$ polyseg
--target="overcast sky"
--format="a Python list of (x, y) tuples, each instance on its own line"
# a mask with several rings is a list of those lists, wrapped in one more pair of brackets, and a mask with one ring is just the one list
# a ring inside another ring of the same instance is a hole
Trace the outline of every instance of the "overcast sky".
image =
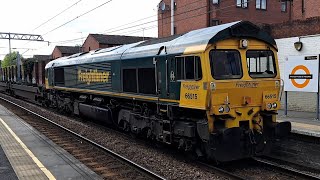
[[(30, 48), (28, 49), (13, 49), (12, 51), (18, 51), (26, 58), (36, 54), (50, 54), (56, 45), (73, 45), (82, 44), (86, 37), (90, 33), (95, 33), (124, 35), (135, 36), (143, 36), (157, 37), (157, 5), (161, 0), (108, 0), (81, 0), (56, 0), (52, 1), (42, 0), (12, 0), (1, 2), (0, 11), (0, 32), (23, 33), (43, 35), (44, 41), (51, 41), (50, 46), (44, 42), (34, 42), (11, 40), (11, 48)], [(4, 55), (9, 52), (9, 45), (8, 40), (0, 39), (0, 59), (3, 59)], [(106, 2), (108, 3), (69, 23), (53, 31), (52, 30)], [(38, 28), (37, 27), (64, 10), (71, 6), (72, 7), (52, 20)], [(62, 42), (73, 39), (79, 39), (74, 41)], [(135, 21), (143, 19), (145, 20), (135, 22)]]

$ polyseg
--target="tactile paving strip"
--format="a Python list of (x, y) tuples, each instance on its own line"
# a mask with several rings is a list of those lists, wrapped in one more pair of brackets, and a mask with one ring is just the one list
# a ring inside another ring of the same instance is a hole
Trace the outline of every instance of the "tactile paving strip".
[[(4, 107), (0, 103), (0, 125), (2, 124), (1, 119), (5, 125), (15, 138), (22, 146), (32, 158), (37, 166), (42, 170), (47, 177), (46, 179), (102, 179), (99, 175), (94, 172), (66, 151), (54, 143), (44, 135), (40, 133), (17, 116)], [(16, 152), (10, 152), (14, 154)], [(35, 179), (31, 177), (30, 179)]]
[(18, 180), (18, 179), (12, 167), (11, 166), (11, 165), (4, 152), (1, 146), (1, 143), (0, 146), (0, 179), (11, 180)]
[(39, 180), (48, 179), (48, 178), (44, 173), (38, 166), (23, 147), (15, 138), (11, 133), (5, 126), (6, 125), (1, 122), (4, 122), (0, 119), (0, 131), (0, 143), (17, 176), (20, 180), (27, 179)]

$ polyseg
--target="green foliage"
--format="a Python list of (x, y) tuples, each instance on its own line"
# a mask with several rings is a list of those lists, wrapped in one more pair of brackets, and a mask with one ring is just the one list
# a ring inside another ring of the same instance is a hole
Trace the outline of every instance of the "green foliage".
[[(2, 59), (1, 66), (2, 68), (14, 65), (18, 64), (17, 63), (17, 52), (14, 52), (7, 54), (3, 60)], [(20, 55), (21, 56), (21, 60), (24, 58)]]

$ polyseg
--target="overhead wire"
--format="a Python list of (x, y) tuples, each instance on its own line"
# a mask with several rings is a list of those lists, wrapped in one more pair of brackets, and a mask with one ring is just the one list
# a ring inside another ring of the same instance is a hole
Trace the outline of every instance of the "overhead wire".
[(47, 20), (39, 25), (35, 28), (31, 31), (33, 31), (37, 30), (37, 29), (46, 24), (63, 13), (70, 9), (82, 1), (83, 0), (79, 0), (73, 4), (60, 12)]
[[(134, 30), (125, 32), (121, 34), (123, 34), (125, 36), (136, 33), (136, 32), (140, 32), (140, 31), (152, 29), (157, 27), (157, 25), (152, 25), (154, 26), (150, 26)], [(50, 44), (65, 44), (73, 42), (84, 41), (82, 40), (86, 38), (84, 37), (80, 38), (78, 38), (66, 40), (62, 41), (50, 42)]]
[[(177, 22), (189, 19), (200, 16), (206, 14), (217, 11), (219, 11), (230, 8), (236, 6), (238, 6), (240, 4), (244, 4), (249, 2), (253, 0), (247, 0), (246, 2), (238, 3), (228, 6), (227, 6), (223, 8), (216, 9), (204, 12), (205, 13), (202, 13), (195, 15), (185, 18), (179, 20), (175, 20), (175, 22)], [(166, 23), (164, 24), (168, 24), (170, 23)]]
[(154, 25), (150, 26), (142, 28), (129, 31), (121, 33), (127, 36), (133, 34), (134, 34), (138, 32), (144, 31), (158, 27), (156, 26), (158, 25)]
[(43, 34), (42, 36), (44, 36), (64, 26), (81, 17), (101, 7), (111, 2), (112, 1), (114, 0), (109, 0), (101, 4), (86, 12), (78, 16), (77, 16), (74, 18), (68, 21), (53, 29)]
[[(131, 26), (124, 28), (111, 31), (108, 31), (108, 33), (116, 32), (119, 31), (128, 29), (140, 26), (151, 23), (159, 21), (157, 20), (159, 19), (155, 20), (154, 20), (139, 24)], [(198, 7), (194, 9), (193, 9), (180, 13), (179, 13), (175, 15), (174, 16), (174, 17), (178, 17), (177, 16), (191, 12), (202, 9), (202, 8), (206, 8), (208, 6), (200, 6), (202, 7)], [(172, 17), (170, 16), (163, 19), (168, 19)]]
[[(98, 34), (114, 29), (135, 23), (152, 17), (156, 16), (158, 15), (153, 15), (155, 16), (151, 16), (147, 17), (128, 23), (112, 28), (110, 28), (110, 29), (99, 32), (98, 33)], [(208, 7), (206, 6), (202, 6), (202, 7), (189, 10), (185, 12), (180, 13), (173, 16), (179, 16), (179, 15), (194, 11), (201, 9), (205, 7)], [(75, 41), (80, 39), (84, 39), (82, 38), (77, 38), (73, 39), (61, 41), (51, 42), (52, 43), (57, 43), (61, 42), (64, 43), (68, 41), (68, 42), (71, 41), (69, 42)], [(157, 22), (157, 20), (152, 20), (154, 21), (151, 21), (140, 24), (133, 26), (129, 27), (132, 28), (130, 27), (135, 27), (147, 24), (154, 22)], [(180, 7), (181, 8), (187, 7), (188, 6), (199, 2), (203, 0), (199, 0), (194, 2), (193, 2)], [(119, 30), (115, 30), (110, 32), (109, 33), (125, 30), (128, 28), (123, 28)], [(171, 17), (168, 17), (164, 19), (170, 18)]]
[[(113, 28), (107, 29), (101, 32), (106, 32), (111, 30), (116, 29), (120, 27), (121, 27), (132, 24), (137, 22), (142, 21), (146, 19), (148, 19), (152, 17), (159, 15), (158, 14), (151, 16), (147, 17), (137, 20), (136, 20), (132, 22), (127, 23)], [(193, 2), (180, 7), (178, 8), (183, 8), (196, 3), (203, 1), (204, 0), (197, 0), (199, 1), (195, 1)]]
[[(81, 17), (101, 7), (111, 2), (113, 0), (109, 0), (105, 2), (94, 8), (89, 10), (90, 11), (87, 11), (84, 13), (72, 19), (57, 27), (49, 31), (44, 34), (41, 35), (44, 36), (64, 26)], [(27, 49), (26, 51), (21, 54), (24, 54), (29, 51)]]
[[(249, 2), (253, 0), (247, 0), (247, 2), (238, 3), (228, 6), (227, 6), (223, 8), (215, 9), (202, 13), (189, 17), (184, 18), (177, 20), (174, 21), (177, 22), (182, 21), (187, 19), (196, 17), (213, 12), (218, 11), (219, 11), (232, 7), (236, 6), (240, 4), (248, 3)], [(112, 33), (114, 32), (123, 30), (136, 27), (139, 26), (140, 26), (154, 22), (158, 21), (158, 19), (156, 20), (147, 22), (125, 28), (116, 30), (115, 31), (111, 31), (108, 33)], [(208, 6), (203, 6), (198, 8), (197, 8), (174, 15), (174, 17), (191, 12), (207, 7)], [(167, 17), (166, 17), (161, 20), (172, 18), (171, 17), (171, 16)], [(167, 24), (172, 23), (170, 22), (168, 23), (164, 23)]]
[[(247, 3), (253, 0), (248, 0), (247, 2), (239, 3), (237, 3), (233, 5), (227, 6), (223, 8), (211, 10), (203, 13), (199, 14), (189, 17), (183, 18), (184, 19), (175, 20), (175, 22), (177, 22), (189, 19), (203, 15), (209, 13), (216, 11), (218, 11), (226, 9), (231, 7), (240, 5), (241, 4)], [(172, 23), (170, 22), (166, 22), (168, 23), (164, 23), (164, 25)], [(172, 17), (170, 16), (164, 19), (170, 18)], [(231, 12), (230, 10), (229, 12)]]
[[(217, 11), (219, 11), (230, 8), (236, 6), (240, 4), (248, 3), (253, 0), (247, 0), (247, 2), (237, 3), (236, 3), (232, 5), (221, 8), (214, 9), (209, 11), (188, 17), (177, 20), (174, 21), (177, 22), (192, 18), (196, 17), (209, 13)], [(108, 33), (116, 32), (124, 30), (129, 29), (147, 24), (158, 21), (158, 19), (156, 20), (147, 22), (125, 28), (118, 29), (118, 30), (111, 31)], [(184, 14), (201, 9), (202, 8), (206, 7), (208, 6), (203, 6), (201, 7), (200, 7), (183, 12), (175, 15), (173, 16), (178, 16)], [(76, 40), (80, 40), (84, 38), (77, 38), (75, 39), (74, 39), (62, 41), (53, 42), (53, 43), (60, 44), (59, 42), (63, 42), (61, 44), (65, 44), (69, 42), (75, 41)], [(168, 19), (172, 17), (170, 16), (163, 19)], [(157, 27), (156, 25), (155, 27), (149, 28), (147, 29), (151, 29)], [(165, 24), (169, 24), (170, 22), (169, 23), (165, 23)], [(129, 24), (133, 24), (131, 23), (126, 23)], [(113, 0), (108, 1), (109, 2)], [(145, 19), (147, 18), (142, 18)], [(116, 28), (111, 28), (114, 29)], [(141, 31), (140, 29), (139, 31)]]
[[(52, 17), (42, 23), (33, 29), (32, 32), (36, 30), (42, 26), (46, 24), (55, 18), (67, 11), (82, 1), (83, 0), (78, 0), (78, 1), (74, 3), (68, 7)], [(28, 42), (23, 45), (26, 45), (30, 43), (30, 42), (29, 40)]]

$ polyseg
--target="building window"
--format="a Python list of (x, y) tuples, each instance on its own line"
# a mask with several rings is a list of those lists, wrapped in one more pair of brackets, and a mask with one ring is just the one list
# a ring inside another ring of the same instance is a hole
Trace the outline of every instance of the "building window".
[(256, 0), (256, 9), (259, 9), (266, 10), (267, 4), (266, 0)]
[(281, 12), (286, 12), (287, 10), (287, 1), (282, 0), (281, 3)]
[(212, 0), (213, 5), (215, 5), (219, 4), (219, 1), (221, 0)]
[(237, 7), (246, 8), (248, 7), (248, 0), (237, 0)]
[(219, 20), (216, 19), (212, 19), (211, 22), (211, 26), (215, 26), (219, 25)]

